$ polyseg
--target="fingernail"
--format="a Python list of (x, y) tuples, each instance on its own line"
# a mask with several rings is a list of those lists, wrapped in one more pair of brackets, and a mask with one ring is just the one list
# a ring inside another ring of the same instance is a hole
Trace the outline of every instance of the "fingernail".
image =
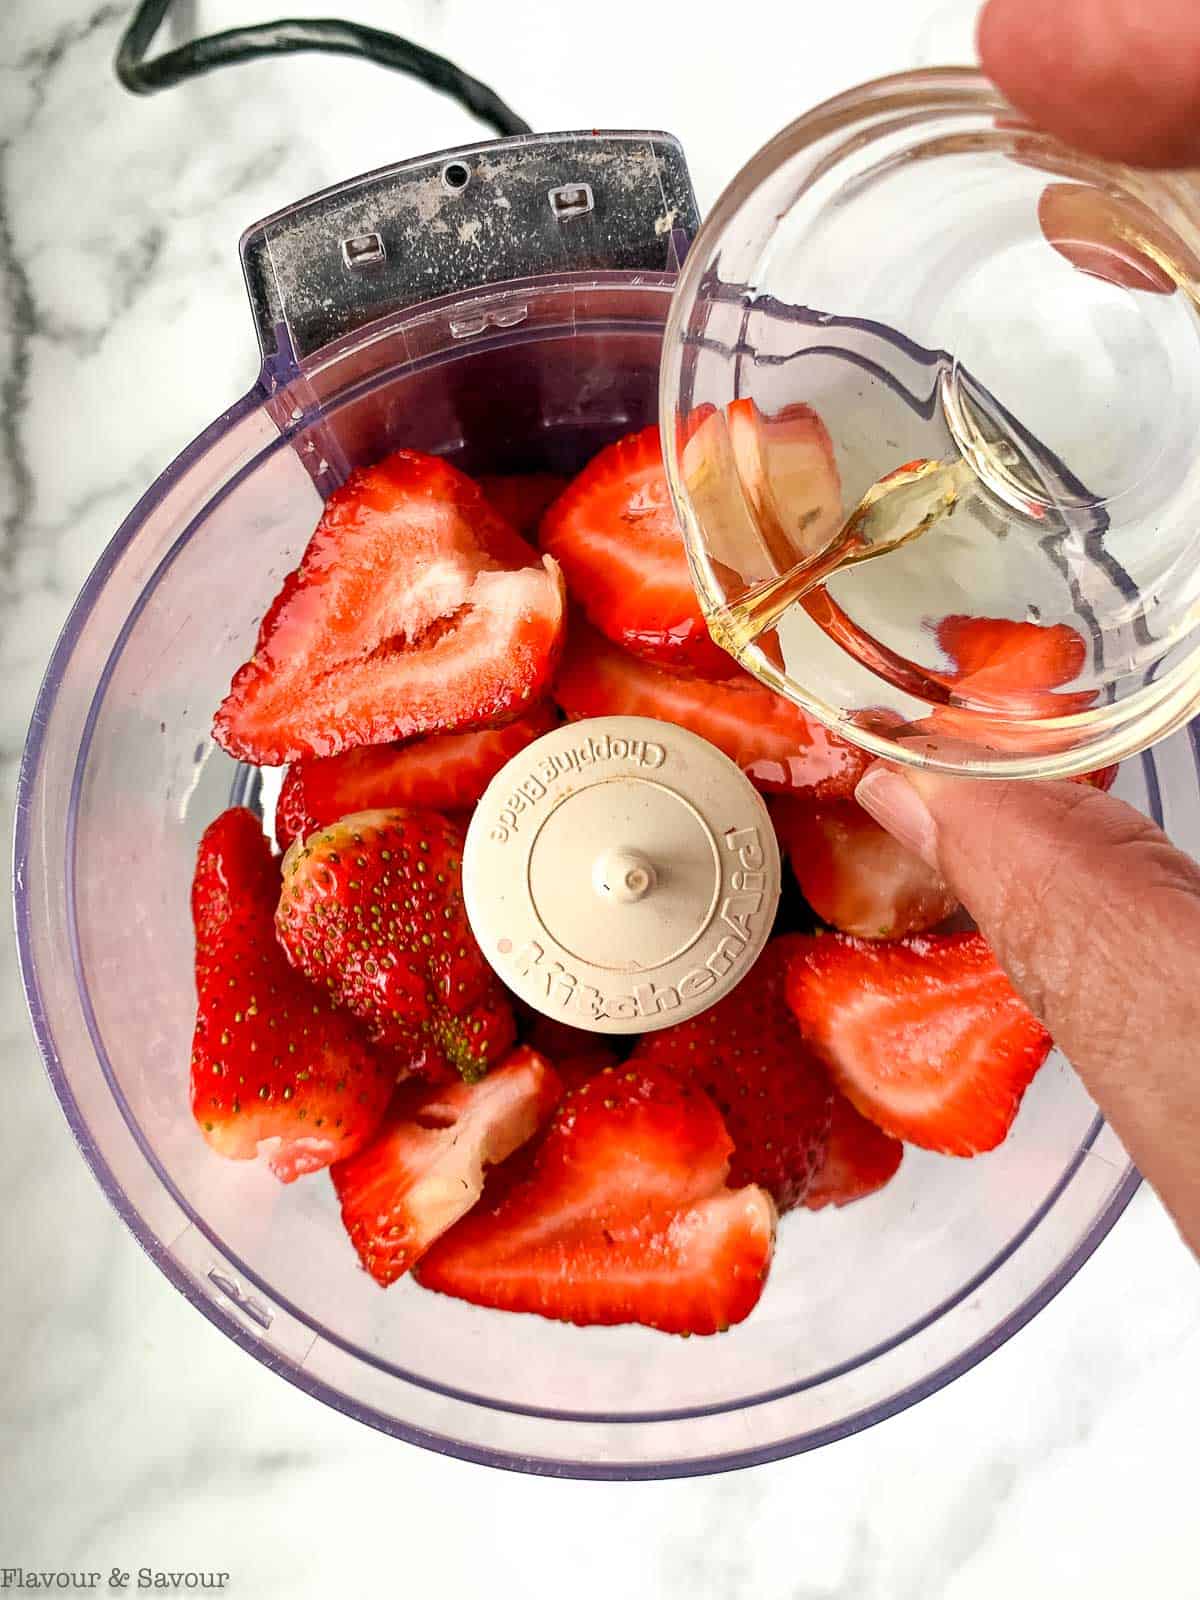
[(932, 869), (938, 870), (936, 829), (933, 818), (920, 794), (900, 771), (881, 763), (870, 768), (860, 781), (855, 791), (857, 802), (892, 836), (923, 859)]

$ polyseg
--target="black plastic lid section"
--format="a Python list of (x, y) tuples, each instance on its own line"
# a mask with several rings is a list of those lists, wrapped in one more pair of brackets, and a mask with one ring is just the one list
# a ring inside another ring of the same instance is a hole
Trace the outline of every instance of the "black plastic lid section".
[(252, 226), (240, 241), (243, 266), (266, 374), (283, 383), (324, 348), (380, 318), (436, 298), (548, 273), (597, 271), (676, 272), (700, 223), (682, 146), (665, 132), (605, 132), (517, 136), (415, 158), (324, 190)]

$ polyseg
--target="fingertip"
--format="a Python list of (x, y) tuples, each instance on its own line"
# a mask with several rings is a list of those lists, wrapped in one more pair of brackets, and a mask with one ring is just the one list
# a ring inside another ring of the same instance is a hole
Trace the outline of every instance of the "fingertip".
[(1014, 105), (1048, 131), (1081, 150), (1104, 158), (1148, 166), (1177, 167), (1200, 163), (1200, 8), (1191, 0), (1061, 0), (1048, 7), (1043, 0), (989, 0), (979, 20), (977, 39), (982, 67)]
[(1012, 7), (1003, 0), (988, 0), (979, 14), (976, 30), (976, 52), (985, 72), (1002, 88), (1020, 75), (1020, 63), (1016, 58), (1020, 45), (1012, 26)]
[(855, 799), (865, 811), (903, 846), (912, 851), (934, 870), (938, 870), (936, 829), (932, 816), (919, 790), (904, 772), (884, 762), (876, 762), (859, 781), (855, 791)]

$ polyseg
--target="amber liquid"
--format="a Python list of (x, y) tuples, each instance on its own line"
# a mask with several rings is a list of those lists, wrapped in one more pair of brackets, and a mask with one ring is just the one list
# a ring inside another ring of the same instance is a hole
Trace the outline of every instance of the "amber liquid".
[(954, 514), (964, 497), (978, 488), (979, 478), (964, 458), (951, 460), (919, 460), (897, 468), (871, 486), (831, 541), (816, 555), (800, 561), (781, 574), (754, 585), (739, 598), (708, 613), (707, 622), (713, 639), (737, 658), (793, 605), (843, 569), (883, 556), (929, 533)]

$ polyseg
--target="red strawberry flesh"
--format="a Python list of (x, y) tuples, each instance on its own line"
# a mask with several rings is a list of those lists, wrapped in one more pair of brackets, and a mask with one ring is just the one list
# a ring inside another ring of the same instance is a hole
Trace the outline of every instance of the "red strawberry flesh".
[(1118, 763), (1086, 773), (1077, 775), (1072, 781), (1094, 787), (1102, 792), (1106, 792), (1112, 788), (1116, 780), (1119, 770)]
[(955, 706), (1018, 718), (1063, 716), (1085, 708), (1096, 698), (1092, 690), (1063, 695), (1062, 687), (1078, 678), (1087, 664), (1087, 648), (1083, 637), (1068, 624), (1046, 624), (997, 618), (956, 615), (944, 617), (936, 627), (937, 643), (955, 667), (943, 680), (953, 689)]
[(400, 450), (373, 467), (358, 470), (331, 496), (302, 558), (264, 617), (253, 657), (239, 669), (214, 721), (214, 737), (233, 756), (262, 765), (331, 756), (355, 746), (501, 723), (518, 716), (540, 697), (555, 666), (563, 627), (563, 592), (555, 564), (539, 557), (494, 511), (477, 486), (443, 460)]
[(774, 414), (762, 413), (751, 398), (741, 397), (727, 405), (729, 437), (740, 481), (765, 543), (773, 558), (771, 576), (783, 572), (799, 560), (821, 553), (843, 523), (841, 485), (832, 441), (819, 415), (809, 405), (793, 404)]
[(361, 1153), (332, 1167), (331, 1174), (341, 1205), (343, 1223), (365, 1269), (384, 1287), (406, 1273), (436, 1239), (470, 1210), (482, 1193), (486, 1168), (505, 1160), (540, 1128), (559, 1100), (562, 1086), (545, 1058), (522, 1046), (478, 1082), (433, 1086), (414, 1081), (400, 1086), (376, 1137)]
[(365, 746), (332, 757), (299, 761), (287, 770), (276, 811), (276, 837), (284, 849), (294, 839), (355, 812), (388, 807), (413, 808), (451, 814), (470, 809), (506, 762), (556, 724), (557, 718), (549, 705), (542, 705), (503, 727), (462, 733), (434, 735), (405, 743)]
[(262, 1159), (283, 1183), (355, 1153), (372, 1136), (385, 1110), (401, 1063), (372, 1050), (361, 1030), (289, 966), (275, 938), (274, 915), (279, 889), (279, 866), (256, 817), (244, 808), (233, 808), (210, 823), (200, 843), (192, 891), (198, 1007), (191, 1059), (192, 1113), (213, 1150), (234, 1160)]
[(893, 939), (932, 928), (952, 914), (959, 904), (942, 877), (888, 834), (852, 799), (813, 803), (782, 797), (772, 801), (771, 812), (779, 840), (803, 894), (817, 915), (840, 930), (865, 938)]
[(809, 1210), (819, 1210), (831, 1205), (839, 1207), (880, 1190), (896, 1175), (903, 1156), (903, 1145), (860, 1114), (845, 1096), (835, 1090), (827, 1152), (822, 1167), (805, 1193), (803, 1204)]
[(564, 659), (553, 693), (570, 718), (626, 714), (661, 718), (706, 738), (732, 759), (762, 791), (807, 795), (812, 798), (850, 795), (871, 758), (741, 671), (722, 683), (666, 672), (619, 649), (574, 618)]
[(846, 936), (796, 937), (787, 983), (787, 996), (803, 1034), (856, 1109), (893, 1136), (947, 1155), (969, 1156), (994, 1148), (1006, 1137), (1025, 1091), (1051, 1047), (1049, 1035), (1016, 994), (981, 934), (917, 935), (893, 944), (869, 943)]
[(730, 1142), (719, 1114), (705, 1094), (657, 1067), (608, 1068), (563, 1100), (543, 1139), (504, 1171), (500, 1184), (426, 1253), (415, 1274), (424, 1286), (479, 1304), (581, 1324), (639, 1323), (668, 1332), (706, 1334), (719, 1331), (747, 1316), (759, 1298), (772, 1252), (774, 1212), (769, 1196), (757, 1188), (725, 1188)]
[(781, 1212), (800, 1202), (824, 1161), (833, 1093), (827, 1076), (806, 1045), (785, 999), (785, 980), (793, 941), (786, 937), (770, 941), (747, 977), (717, 1004), (690, 1020), (641, 1037), (630, 1064), (654, 1063), (703, 1088), (721, 1112), (734, 1146), (728, 1181), (735, 1187), (754, 1183), (769, 1191)]
[(722, 678), (736, 671), (735, 662), (710, 639), (690, 577), (682, 534), (672, 508), (657, 426), (650, 426), (603, 449), (551, 506), (541, 522), (540, 543), (561, 565), (569, 591), (596, 628), (626, 650), (673, 669)]

